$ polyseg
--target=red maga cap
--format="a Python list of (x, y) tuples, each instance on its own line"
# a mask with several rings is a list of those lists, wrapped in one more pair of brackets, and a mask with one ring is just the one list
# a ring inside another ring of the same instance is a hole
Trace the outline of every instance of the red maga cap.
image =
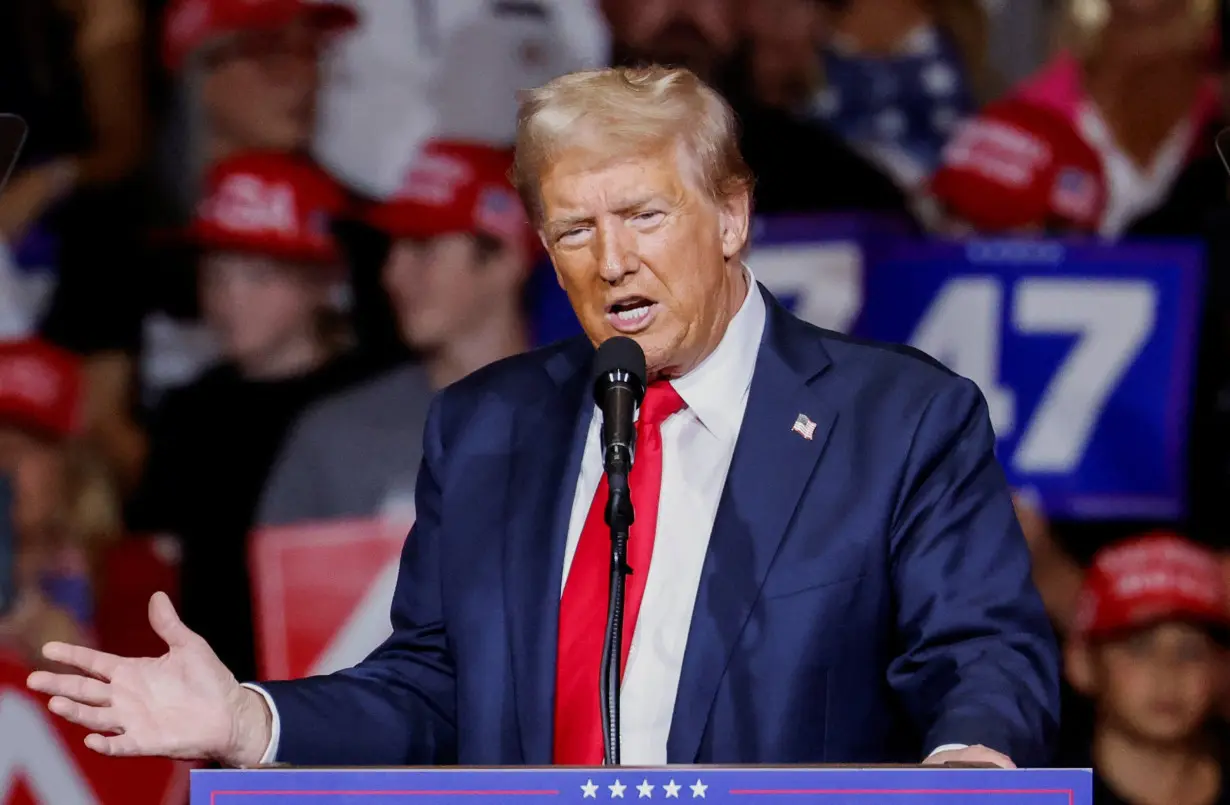
[(425, 145), (407, 173), (400, 189), (387, 201), (370, 205), (362, 216), (369, 224), (395, 238), (427, 239), (453, 233), (485, 234), (533, 256), (536, 240), (525, 210), (507, 175), (512, 163), (512, 151), (473, 143), (434, 141)]
[(83, 383), (80, 361), (77, 356), (38, 339), (0, 343), (0, 423), (16, 426), (56, 438), (66, 438), (78, 432), (82, 405)]
[(331, 220), (345, 211), (347, 195), (331, 178), (305, 157), (275, 152), (252, 152), (231, 157), (216, 164), (208, 174), (205, 193), (186, 236), (192, 243), (207, 250), (244, 252), (306, 262), (327, 263), (338, 261), (339, 255), (330, 227)]
[(1221, 564), (1214, 553), (1173, 533), (1155, 532), (1110, 546), (1099, 551), (1085, 577), (1078, 604), (1075, 631), (1086, 638), (1098, 638), (1168, 620), (1188, 620), (1220, 628), (1230, 625)]
[(337, 31), (352, 27), (359, 21), (355, 11), (343, 3), (302, 0), (172, 0), (165, 17), (163, 44), (163, 60), (170, 70), (180, 70), (190, 55), (203, 45), (218, 37), (248, 30), (267, 30), (281, 28), (301, 19), (308, 21), (325, 31)]
[(979, 115), (963, 124), (943, 151), (941, 165), (930, 181), (931, 193), (953, 213), (981, 231), (994, 232), (1055, 223), (1086, 232), (1096, 232), (1106, 206), (1105, 178), (1099, 156), (1060, 115), (1030, 103), (1015, 99), (990, 105)]

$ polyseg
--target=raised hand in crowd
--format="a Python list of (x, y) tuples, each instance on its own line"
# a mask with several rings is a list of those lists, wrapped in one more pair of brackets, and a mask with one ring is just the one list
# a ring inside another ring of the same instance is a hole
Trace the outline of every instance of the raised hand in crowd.
[(53, 665), (41, 655), (41, 647), (50, 642), (61, 642), (82, 645), (89, 643), (89, 636), (70, 612), (50, 601), (37, 588), (27, 588), (18, 598), (10, 612), (0, 620), (0, 646), (16, 654), (32, 665), (38, 667), (49, 667)]
[(59, 642), (48, 643), (42, 651), (47, 659), (82, 673), (33, 672), (28, 680), (29, 688), (52, 696), (48, 706), (52, 712), (93, 731), (84, 741), (91, 750), (111, 756), (157, 755), (181, 759), (212, 760), (237, 767), (259, 763), (271, 736), (271, 716), (259, 693), (241, 686), (203, 639), (183, 625), (167, 595), (159, 593), (151, 597), (149, 614), (152, 627), (169, 649), (158, 658), (124, 658), (78, 645)]

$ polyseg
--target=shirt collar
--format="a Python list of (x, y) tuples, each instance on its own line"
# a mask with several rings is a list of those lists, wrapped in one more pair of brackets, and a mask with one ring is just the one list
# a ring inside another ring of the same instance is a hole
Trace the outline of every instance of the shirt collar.
[(766, 319), (765, 302), (751, 270), (744, 266), (749, 291), (740, 308), (730, 322), (717, 348), (690, 372), (671, 381), (673, 386), (704, 427), (719, 438), (733, 440), (737, 438), (744, 411), (746, 393), (750, 387)]

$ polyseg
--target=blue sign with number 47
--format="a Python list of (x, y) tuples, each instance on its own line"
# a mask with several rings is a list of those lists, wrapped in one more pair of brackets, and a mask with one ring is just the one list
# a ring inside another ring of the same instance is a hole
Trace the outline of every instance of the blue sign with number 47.
[(865, 337), (912, 344), (978, 384), (987, 399), (1002, 464), (1012, 485), (1033, 489), (1053, 516), (1172, 519), (1184, 514), (1187, 424), (1203, 262), (1201, 248), (1186, 244), (1067, 245), (1049, 241), (975, 241), (961, 244), (896, 241), (869, 249), (861, 306), (853, 331)]

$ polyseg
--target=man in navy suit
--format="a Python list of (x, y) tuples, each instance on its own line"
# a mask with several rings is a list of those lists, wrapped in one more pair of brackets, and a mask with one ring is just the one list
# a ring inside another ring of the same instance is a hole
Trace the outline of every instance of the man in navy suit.
[(572, 73), (528, 94), (522, 104), (515, 175), (523, 199), (587, 336), (486, 367), (440, 393), (429, 414), (417, 491), (417, 522), (406, 543), (392, 611), (393, 636), (357, 667), (327, 677), (240, 686), (159, 594), (151, 603), (151, 621), (170, 647), (159, 659), (126, 659), (60, 643), (46, 646), (46, 656), (90, 674), (33, 674), (30, 687), (53, 694), (51, 710), (96, 731), (86, 743), (102, 753), (206, 757), (230, 764), (588, 764), (602, 761), (597, 685), (610, 543), (600, 516), (607, 499), (600, 454), (600, 419), (590, 395), (593, 345), (621, 333), (644, 348), (651, 381), (640, 409), (630, 493), (637, 511), (631, 534), (622, 706), (622, 762), (635, 764), (986, 761), (1003, 766), (1044, 764), (1058, 722), (1058, 657), (995, 449), (985, 402), (974, 385), (912, 349), (857, 342), (802, 323), (759, 287), (740, 259), (748, 238), (752, 180), (736, 148), (734, 117), (721, 99), (687, 71), (649, 68)]

